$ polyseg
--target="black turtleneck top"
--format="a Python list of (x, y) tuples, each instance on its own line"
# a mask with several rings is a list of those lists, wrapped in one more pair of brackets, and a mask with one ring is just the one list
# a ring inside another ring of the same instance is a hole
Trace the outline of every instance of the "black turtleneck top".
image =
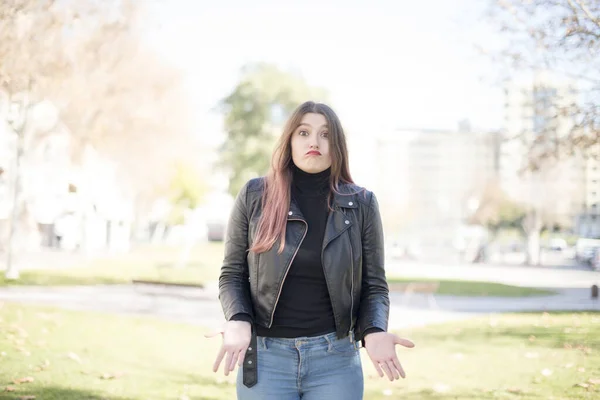
[(293, 166), (293, 181), (291, 189), (292, 198), (298, 206), (308, 226), (308, 230), (296, 255), (291, 265), (283, 286), (276, 308), (272, 328), (267, 328), (256, 326), (258, 336), (291, 338), (306, 336), (317, 336), (335, 331), (335, 323), (330, 299), (321, 260), (321, 253), (328, 213), (327, 197), (330, 191), (329, 187), (330, 169), (316, 174), (309, 174)]

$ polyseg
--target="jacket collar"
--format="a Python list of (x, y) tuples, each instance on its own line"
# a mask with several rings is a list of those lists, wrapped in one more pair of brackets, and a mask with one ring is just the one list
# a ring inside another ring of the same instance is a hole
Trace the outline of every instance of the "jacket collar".
[[(340, 212), (342, 211), (339, 209), (358, 208), (357, 197), (363, 191), (356, 192), (356, 186), (345, 184), (340, 184), (338, 189), (339, 193), (333, 192), (333, 204), (334, 212)], [(293, 219), (300, 219), (305, 220), (295, 200), (291, 199), (290, 209), (288, 213), (288, 220)]]

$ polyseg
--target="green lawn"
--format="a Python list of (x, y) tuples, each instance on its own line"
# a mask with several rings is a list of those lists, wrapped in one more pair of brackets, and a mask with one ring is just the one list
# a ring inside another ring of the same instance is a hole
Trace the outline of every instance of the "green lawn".
[[(136, 249), (129, 254), (93, 260), (87, 264), (74, 267), (53, 269), (26, 270), (21, 272), (21, 278), (16, 281), (8, 281), (0, 273), (0, 286), (15, 285), (83, 285), (106, 284), (128, 284), (134, 279), (201, 285), (218, 279), (223, 255), (223, 244), (218, 241), (195, 246), (191, 252), (189, 261), (185, 268), (175, 268), (181, 253), (181, 248), (160, 246), (146, 246)], [(545, 290), (483, 282), (441, 280), (438, 295), (519, 297), (537, 295), (549, 295), (555, 292)], [(408, 282), (422, 282), (428, 279), (405, 278), (389, 276), (391, 290), (397, 289)]]
[(515, 286), (489, 282), (446, 280), (410, 278), (400, 278), (392, 277), (388, 279), (390, 290), (399, 290), (405, 287), (408, 282), (439, 282), (439, 287), (436, 294), (441, 295), (466, 296), (478, 297), (483, 296), (514, 297), (540, 296), (547, 295), (554, 295), (556, 292), (549, 290), (526, 287)]
[(218, 242), (211, 242), (195, 246), (191, 251), (189, 261), (184, 268), (176, 268), (177, 262), (181, 254), (181, 248), (160, 246), (145, 246), (136, 249), (129, 254), (116, 256), (111, 258), (100, 258), (83, 265), (74, 267), (51, 269), (27, 270), (22, 271), (20, 279), (16, 281), (8, 281), (0, 273), (0, 286), (13, 285), (82, 285), (105, 284), (119, 284), (130, 283), (132, 279), (149, 280), (158, 280), (168, 282), (178, 282), (192, 284), (202, 284), (206, 282), (217, 280), (223, 258), (223, 244)]
[[(32, 394), (39, 400), (133, 400), (152, 399), (229, 400), (235, 398), (233, 379), (211, 373), (211, 367), (220, 339), (204, 339), (204, 328), (150, 319), (59, 310), (40, 307), (4, 304), (0, 311), (0, 399), (15, 399)], [(458, 323), (444, 324), (406, 331), (401, 334), (416, 342), (416, 349), (401, 351), (400, 356), (407, 374), (407, 379), (392, 383), (375, 376), (372, 366), (362, 349), (366, 383), (366, 399), (382, 400), (387, 399), (591, 399), (600, 397), (600, 313), (527, 313), (491, 316)], [(33, 378), (31, 382), (13, 384), (14, 379)]]

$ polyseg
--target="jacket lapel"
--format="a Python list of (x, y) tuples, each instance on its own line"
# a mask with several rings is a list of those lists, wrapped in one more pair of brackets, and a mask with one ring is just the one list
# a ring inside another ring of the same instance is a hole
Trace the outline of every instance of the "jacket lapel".
[(356, 200), (356, 194), (352, 193), (349, 193), (344, 185), (340, 185), (340, 193), (334, 193), (333, 202), (333, 211), (329, 213), (326, 226), (323, 245), (323, 250), (332, 241), (338, 237), (353, 225), (353, 221), (346, 209), (357, 208), (358, 206)]

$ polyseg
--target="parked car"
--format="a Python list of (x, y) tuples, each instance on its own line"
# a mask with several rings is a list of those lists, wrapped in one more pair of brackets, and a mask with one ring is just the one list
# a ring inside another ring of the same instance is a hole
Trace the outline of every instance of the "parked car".
[(600, 247), (598, 247), (594, 249), (593, 254), (590, 260), (590, 266), (595, 270), (596, 270), (600, 271)]

